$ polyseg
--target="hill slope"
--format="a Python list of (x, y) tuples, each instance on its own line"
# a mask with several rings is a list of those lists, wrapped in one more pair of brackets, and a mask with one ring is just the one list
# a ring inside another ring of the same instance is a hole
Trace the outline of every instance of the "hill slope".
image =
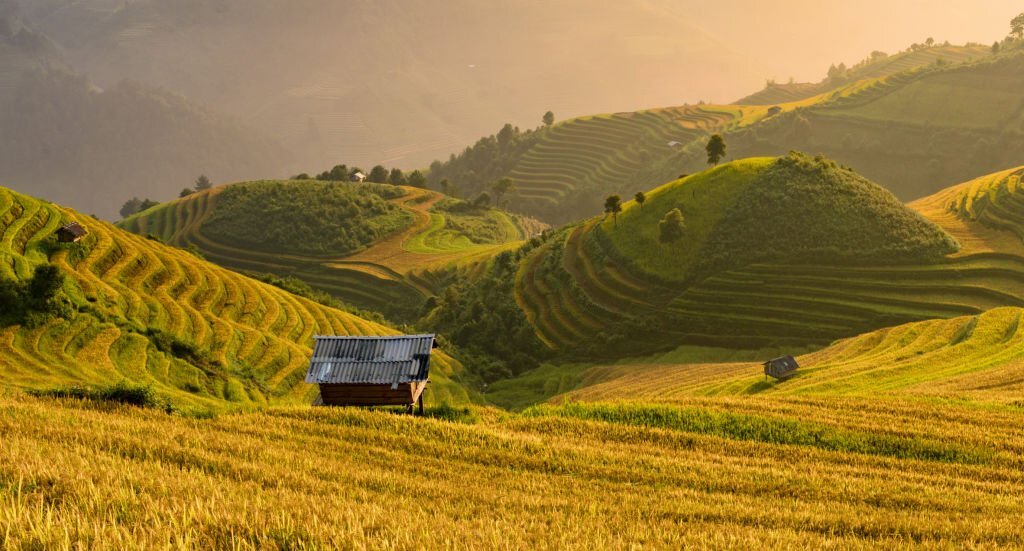
[[(904, 207), (890, 194), (828, 161), (796, 156), (779, 159), (756, 159), (734, 162), (655, 189), (643, 207), (629, 201), (618, 218), (594, 219), (564, 229), (518, 253), (514, 260), (515, 290), (507, 300), (484, 299), (468, 285), (459, 289), (459, 298), (441, 307), (454, 312), (480, 310), (475, 320), (488, 320), (487, 312), (508, 319), (503, 303), (513, 299), (522, 316), (517, 327), (527, 328), (555, 356), (594, 358), (634, 356), (687, 344), (737, 349), (790, 348), (798, 350), (880, 328), (915, 321), (975, 314), (1000, 306), (1024, 306), (1024, 250), (1016, 236), (957, 218), (942, 195)], [(668, 244), (659, 241), (660, 220), (675, 207), (685, 215), (683, 238)], [(505, 264), (495, 264), (494, 273), (503, 272)], [(505, 334), (516, 335), (518, 330), (505, 328)], [(953, 237), (963, 242), (959, 252)]]
[(889, 57), (849, 70), (844, 76), (786, 93), (748, 98), (753, 104), (687, 106), (577, 118), (502, 140), (502, 134), (482, 139), (462, 154), (432, 165), (431, 182), (448, 181), (473, 193), (506, 176), (514, 180), (513, 207), (553, 223), (567, 223), (598, 213), (604, 196), (614, 193), (626, 196), (706, 167), (705, 145), (710, 133), (724, 133), (730, 159), (783, 154), (794, 149), (824, 154), (852, 167), (905, 200), (921, 197), (977, 175), (1016, 165), (1021, 147), (1022, 100), (1019, 94), (1024, 54), (1017, 50), (991, 57), (984, 48), (939, 46)]
[[(1014, 547), (1024, 542), (1020, 527), (1023, 441), (1019, 408), (876, 399), (801, 397), (695, 398), (673, 404), (577, 404), (535, 409), (521, 415), (489, 415), (468, 424), (350, 409), (285, 408), (199, 420), (137, 410), (0, 395), (1, 480), (0, 529), (6, 547), (158, 547), (167, 543), (210, 548), (424, 546), (451, 547), (569, 549), (644, 547), (842, 548), (870, 549), (907, 546)], [(407, 498), (412, 493), (433, 506)]]
[[(6, 281), (28, 281), (35, 267), (51, 262), (68, 277), (63, 290), (73, 309), (63, 317), (51, 317), (38, 327), (15, 325), (0, 329), (0, 384), (26, 389), (71, 384), (110, 384), (122, 379), (155, 385), (156, 390), (184, 407), (220, 407), (233, 402), (265, 404), (272, 401), (309, 401), (316, 389), (302, 383), (314, 335), (322, 334), (395, 334), (392, 329), (313, 302), (205, 262), (183, 250), (171, 248), (54, 205), (0, 188), (0, 276)], [(465, 399), (465, 392), (447, 380), (460, 366), (441, 353), (433, 371), (432, 400)], [(73, 246), (55, 245), (52, 232), (68, 221), (78, 221), (90, 231), (87, 239)]]
[(473, 206), (427, 190), (371, 184), (330, 183), (294, 180), (285, 182), (252, 182), (221, 187), (158, 206), (120, 222), (118, 226), (142, 235), (153, 234), (171, 244), (182, 247), (194, 246), (212, 261), (234, 269), (296, 277), (351, 304), (383, 312), (397, 319), (412, 319), (427, 295), (434, 293), (448, 266), (484, 259), (539, 231), (543, 225), (493, 209)]

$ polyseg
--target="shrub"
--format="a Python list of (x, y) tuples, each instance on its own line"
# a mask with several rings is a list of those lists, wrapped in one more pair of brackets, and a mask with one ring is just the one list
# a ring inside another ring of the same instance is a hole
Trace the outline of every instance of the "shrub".
[(137, 385), (126, 381), (122, 381), (112, 386), (88, 387), (67, 386), (43, 390), (30, 390), (29, 394), (38, 397), (73, 399), (116, 403), (148, 408), (170, 408), (169, 403), (160, 400), (151, 386), (145, 385)]
[(663, 243), (671, 243), (679, 240), (682, 236), (685, 228), (685, 224), (683, 215), (679, 208), (672, 208), (659, 223), (659, 241)]

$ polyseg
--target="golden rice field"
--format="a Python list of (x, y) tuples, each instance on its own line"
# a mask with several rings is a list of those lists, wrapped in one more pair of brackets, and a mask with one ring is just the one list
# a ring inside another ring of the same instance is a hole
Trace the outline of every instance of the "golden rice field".
[(6, 549), (149, 548), (313, 549), (322, 548), (416, 549), (770, 548), (1004, 548), (1024, 545), (1023, 431), (1020, 408), (888, 399), (797, 397), (693, 398), (668, 407), (637, 404), (576, 404), (536, 409), (517, 416), (481, 410), (475, 423), (463, 423), (344, 408), (280, 407), (199, 420), (128, 408), (110, 408), (9, 394), (0, 398), (0, 545)]
[[(28, 279), (35, 265), (49, 261), (61, 267), (68, 279), (64, 289), (80, 312), (71, 320), (55, 318), (38, 328), (16, 326), (0, 329), (0, 387), (41, 388), (71, 384), (88, 385), (116, 383), (123, 379), (152, 386), (181, 407), (204, 409), (228, 406), (258, 406), (281, 401), (311, 402), (316, 390), (303, 382), (314, 335), (370, 335), (395, 334), (396, 330), (294, 295), (207, 262), (183, 250), (169, 247), (57, 206), (0, 188), (0, 274), (5, 278)], [(449, 382), (449, 377), (462, 368), (442, 352), (434, 364), (431, 399), (461, 401), (467, 398), (462, 388)], [(157, 349), (147, 333), (158, 331), (196, 348), (220, 366), (200, 366)], [(56, 250), (48, 260), (46, 239), (68, 221), (78, 221), (89, 230), (88, 238), (78, 244)]]

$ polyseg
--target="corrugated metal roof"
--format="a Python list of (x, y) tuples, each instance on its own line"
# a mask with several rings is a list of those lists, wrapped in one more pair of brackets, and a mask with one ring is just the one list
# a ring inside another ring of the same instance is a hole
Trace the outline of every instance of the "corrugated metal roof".
[(376, 337), (316, 337), (316, 343), (305, 381), (312, 384), (388, 384), (424, 381), (428, 379), (430, 354), (433, 348), (435, 335), (417, 335)]

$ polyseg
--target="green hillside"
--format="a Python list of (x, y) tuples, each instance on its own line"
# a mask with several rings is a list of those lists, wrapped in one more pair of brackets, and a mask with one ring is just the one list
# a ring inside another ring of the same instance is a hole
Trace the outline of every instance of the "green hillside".
[[(38, 266), (50, 264), (58, 267), (66, 278), (55, 299), (65, 305), (52, 315), (12, 321), (7, 314), (11, 305), (5, 304), (4, 328), (0, 329), (0, 385), (11, 388), (48, 388), (72, 384), (93, 385), (115, 384), (122, 380), (151, 385), (179, 407), (201, 409), (311, 400), (316, 389), (303, 383), (313, 336), (322, 334), (357, 335), (395, 334), (393, 329), (311, 301), (213, 265), (184, 250), (172, 248), (43, 201), (0, 189), (0, 272), (5, 289), (29, 282)], [(464, 400), (467, 394), (448, 379), (462, 368), (442, 353), (437, 362), (430, 394), (433, 400)], [(90, 234), (77, 245), (61, 246), (52, 237), (57, 228), (73, 220), (85, 226)]]
[(892, 56), (879, 52), (844, 71), (838, 71), (831, 77), (816, 83), (769, 83), (765, 89), (738, 100), (736, 105), (772, 105), (802, 100), (831, 91), (842, 85), (866, 79), (875, 79), (935, 64), (939, 61), (952, 64), (964, 63), (984, 58), (991, 54), (990, 48), (985, 46), (966, 46), (943, 45), (909, 50)]
[[(475, 290), (472, 283), (458, 288), (455, 299), (442, 303), (442, 310), (475, 312), (476, 327), (484, 333), (491, 315), (506, 321), (502, 334), (519, 336), (528, 329), (539, 343), (535, 357), (596, 358), (635, 356), (687, 344), (735, 349), (803, 349), (876, 329), (916, 321), (976, 314), (999, 306), (1024, 306), (1024, 252), (1018, 237), (958, 218), (949, 208), (950, 198), (941, 194), (905, 208), (889, 193), (830, 161), (795, 155), (783, 158), (736, 161), (651, 190), (643, 207), (629, 201), (618, 218), (593, 219), (562, 229), (505, 260), (514, 262), (514, 289), (495, 296), (508, 264), (496, 262), (480, 284), (490, 291)], [(683, 238), (669, 244), (659, 241), (660, 222), (672, 208), (679, 208), (685, 219)], [(508, 312), (507, 303), (514, 300), (519, 319)], [(522, 340), (518, 350), (530, 350), (528, 340)], [(473, 345), (468, 335), (461, 343)]]
[[(906, 200), (922, 197), (969, 178), (1020, 164), (1019, 152), (1024, 148), (1024, 97), (1019, 93), (1024, 86), (1024, 53), (1018, 49), (965, 64), (937, 64), (849, 85), (798, 112), (785, 113), (768, 121), (726, 134), (730, 156), (777, 155), (792, 149), (820, 152), (854, 168)], [(696, 150), (686, 158), (685, 154), (661, 168), (665, 177), (701, 166), (703, 158)]]
[(380, 185), (293, 180), (242, 183), (216, 188), (161, 205), (123, 220), (118, 226), (141, 235), (153, 235), (177, 247), (195, 247), (205, 258), (231, 269), (296, 277), (357, 307), (382, 312), (393, 319), (412, 320), (426, 297), (432, 294), (452, 266), (471, 264), (508, 248), (543, 229), (542, 224), (495, 209), (473, 205), (422, 189)]
[(696, 105), (574, 118), (551, 126), (522, 132), (510, 127), (431, 167), (430, 179), (433, 185), (445, 179), (460, 189), (476, 194), (503, 177), (513, 179), (512, 208), (560, 225), (599, 213), (604, 196), (614, 193), (626, 196), (706, 167), (705, 143), (712, 132), (725, 135), (729, 159), (783, 155), (792, 149), (820, 153), (852, 167), (905, 200), (921, 197), (978, 175), (1018, 164), (1017, 152), (1024, 148), (1024, 101), (1018, 92), (1024, 85), (1024, 53), (1013, 48), (993, 57), (986, 47), (935, 46), (867, 61), (814, 85), (774, 85), (733, 105)]

